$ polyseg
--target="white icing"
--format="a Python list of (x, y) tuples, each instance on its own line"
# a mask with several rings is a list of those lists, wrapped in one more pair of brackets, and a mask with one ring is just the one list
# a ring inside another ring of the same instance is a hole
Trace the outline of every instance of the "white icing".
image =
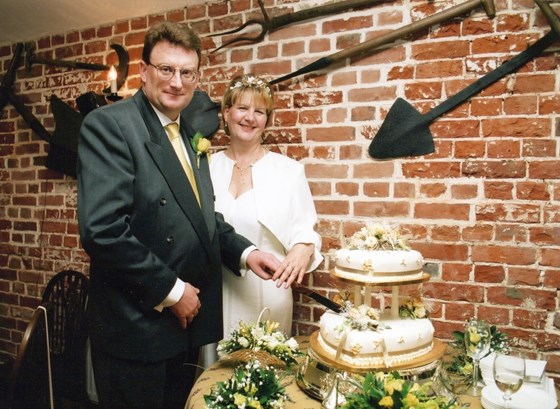
[(434, 329), (430, 319), (391, 318), (389, 311), (383, 314), (380, 321), (388, 328), (376, 330), (358, 330), (352, 329), (344, 322), (346, 318), (333, 312), (326, 311), (320, 319), (320, 329), (318, 339), (319, 344), (331, 359), (339, 361), (358, 367), (379, 367), (384, 366), (388, 367), (408, 362), (428, 353), (432, 350)]
[(360, 250), (340, 249), (336, 251), (335, 274), (342, 278), (352, 279), (364, 282), (395, 282), (414, 279), (422, 277), (423, 257), (418, 251), (412, 250)]

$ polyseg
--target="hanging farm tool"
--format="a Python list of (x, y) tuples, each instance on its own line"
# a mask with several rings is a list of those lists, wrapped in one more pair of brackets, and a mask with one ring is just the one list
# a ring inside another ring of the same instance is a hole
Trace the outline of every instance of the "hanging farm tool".
[[(35, 49), (32, 43), (25, 44), (25, 66), (27, 70), (30, 70), (33, 64), (42, 64), (51, 66), (72, 68), (73, 69), (82, 69), (94, 71), (109, 71), (111, 66), (100, 64), (82, 62), (76, 61), (51, 59), (40, 57), (35, 54)], [(121, 88), (127, 78), (128, 72), (129, 56), (127, 51), (121, 44), (111, 44), (110, 47), (116, 52), (119, 63), (115, 68), (117, 73), (117, 89)], [(108, 88), (103, 90), (103, 93), (108, 94), (112, 91)]]
[(359, 57), (392, 43), (397, 40), (405, 38), (412, 34), (427, 28), (433, 25), (438, 24), (467, 13), (481, 6), (483, 6), (488, 16), (493, 17), (495, 13), (493, 0), (470, 0), (468, 1), (408, 25), (344, 50), (338, 52), (329, 56), (321, 58), (291, 73), (271, 81), (270, 84), (274, 84), (279, 83), (300, 75), (326, 68), (337, 62), (346, 60), (347, 58)]
[(411, 156), (418, 156), (433, 153), (435, 149), (433, 138), (429, 126), (435, 119), (465, 102), (470, 98), (507, 75), (515, 71), (540, 54), (560, 38), (560, 20), (551, 8), (548, 2), (541, 0), (534, 0), (541, 9), (549, 21), (553, 30), (522, 52), (496, 69), (490, 72), (453, 96), (424, 114), (420, 113), (402, 98), (398, 98), (389, 111), (381, 127), (373, 139), (368, 150), (370, 156), (375, 159), (387, 159)]
[(263, 15), (263, 19), (252, 19), (247, 21), (239, 27), (235, 29), (221, 33), (209, 35), (210, 37), (226, 35), (237, 33), (250, 26), (260, 26), (260, 32), (252, 36), (245, 35), (236, 37), (223, 43), (221, 46), (213, 50), (212, 53), (235, 43), (256, 43), (264, 39), (267, 32), (272, 32), (287, 25), (323, 16), (337, 13), (370, 5), (374, 3), (384, 2), (389, 0), (347, 0), (314, 7), (270, 18), (265, 9), (262, 0), (258, 0), (261, 11)]

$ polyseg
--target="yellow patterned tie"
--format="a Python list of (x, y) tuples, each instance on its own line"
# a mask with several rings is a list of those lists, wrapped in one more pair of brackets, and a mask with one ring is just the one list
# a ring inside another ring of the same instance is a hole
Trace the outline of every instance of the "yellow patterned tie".
[(178, 126), (178, 123), (173, 122), (165, 126), (169, 138), (185, 172), (193, 190), (200, 207), (200, 200), (196, 182), (192, 168), (189, 164), (185, 156), (181, 142)]

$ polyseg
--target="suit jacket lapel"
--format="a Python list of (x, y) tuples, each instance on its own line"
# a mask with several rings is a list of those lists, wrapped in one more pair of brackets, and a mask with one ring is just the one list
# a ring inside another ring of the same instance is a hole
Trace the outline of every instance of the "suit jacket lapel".
[[(165, 131), (143, 92), (139, 91), (133, 97), (139, 109), (150, 135), (150, 140), (145, 143), (147, 149), (163, 176), (166, 180), (178, 203), (186, 216), (191, 222), (201, 242), (210, 255), (211, 249), (210, 237), (205, 220), (190, 184), (170, 142)], [(174, 157), (174, 161), (169, 159)]]
[(214, 210), (214, 197), (212, 183), (208, 163), (208, 159), (207, 155), (202, 155), (198, 158), (191, 144), (192, 139), (196, 133), (188, 121), (184, 116), (181, 119), (181, 134), (186, 145), (190, 161), (192, 165), (198, 189), (201, 202), (201, 209), (211, 238), (214, 235), (216, 226), (215, 223), (216, 222)]

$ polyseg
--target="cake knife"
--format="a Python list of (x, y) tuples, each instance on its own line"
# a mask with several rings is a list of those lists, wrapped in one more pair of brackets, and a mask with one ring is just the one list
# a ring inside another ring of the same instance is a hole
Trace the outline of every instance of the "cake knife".
[(322, 305), (335, 312), (338, 313), (342, 312), (344, 307), (338, 303), (300, 284), (294, 283), (292, 285), (293, 289), (310, 298), (316, 301)]

